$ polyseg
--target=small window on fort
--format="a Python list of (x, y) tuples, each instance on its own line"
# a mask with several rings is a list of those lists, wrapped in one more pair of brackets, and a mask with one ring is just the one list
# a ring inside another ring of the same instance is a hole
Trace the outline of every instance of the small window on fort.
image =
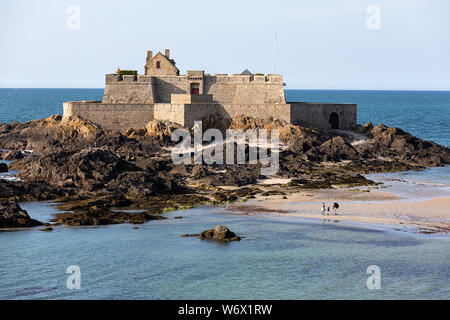
[(200, 84), (198, 83), (192, 83), (190, 84), (191, 94), (199, 94), (200, 86)]
[(161, 65), (161, 63), (162, 62), (158, 61), (156, 63), (156, 68), (159, 69), (160, 69)]

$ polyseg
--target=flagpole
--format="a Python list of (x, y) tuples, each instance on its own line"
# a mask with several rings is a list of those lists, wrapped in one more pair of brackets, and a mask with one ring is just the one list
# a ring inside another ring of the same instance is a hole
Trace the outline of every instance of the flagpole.
[(277, 36), (277, 32), (275, 32), (274, 41), (273, 58), (273, 74), (275, 74), (275, 69), (276, 71), (275, 67), (276, 59), (276, 48)]

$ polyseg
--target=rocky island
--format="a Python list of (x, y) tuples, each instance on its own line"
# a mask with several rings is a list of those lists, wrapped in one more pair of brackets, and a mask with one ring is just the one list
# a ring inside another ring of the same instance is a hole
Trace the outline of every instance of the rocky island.
[[(95, 225), (130, 222), (139, 223), (154, 219), (161, 219), (163, 212), (189, 208), (203, 204), (217, 204), (248, 200), (258, 195), (287, 195), (310, 189), (329, 189), (376, 184), (361, 175), (368, 173), (402, 171), (450, 164), (450, 148), (417, 138), (399, 129), (368, 123), (357, 127), (354, 131), (322, 130), (295, 125), (284, 121), (271, 119), (262, 120), (243, 115), (227, 119), (218, 115), (206, 117), (203, 122), (205, 127), (241, 129), (260, 128), (279, 131), (280, 141), (283, 146), (279, 155), (279, 169), (276, 176), (267, 177), (260, 174), (261, 164), (250, 165), (188, 164), (175, 165), (172, 161), (169, 150), (173, 145), (170, 134), (181, 126), (175, 123), (153, 120), (142, 128), (130, 128), (121, 132), (104, 129), (99, 125), (75, 116), (66, 118), (56, 115), (45, 119), (0, 125), (0, 157), (12, 160), (7, 169), (17, 171), (17, 181), (0, 180), (0, 197), (2, 204), (1, 219), (2, 227), (27, 227), (39, 225), (37, 221), (27, 218), (16, 202), (29, 201), (54, 200), (64, 212), (57, 215), (53, 221), (57, 224), (74, 225)], [(261, 183), (268, 179), (281, 179), (287, 183), (269, 184)], [(120, 209), (140, 209), (138, 213), (125, 212)]]

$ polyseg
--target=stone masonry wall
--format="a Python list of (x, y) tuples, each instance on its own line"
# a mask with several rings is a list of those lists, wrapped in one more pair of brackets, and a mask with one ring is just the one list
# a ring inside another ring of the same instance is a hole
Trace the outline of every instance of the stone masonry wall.
[(103, 100), (101, 101), (104, 103), (133, 103), (146, 104), (155, 102), (155, 98), (153, 90), (153, 77), (140, 75), (139, 76), (129, 75), (120, 76), (115, 74), (106, 75), (106, 81)]
[(285, 103), (285, 99), (282, 76), (276, 75), (234, 75), (230, 76), (226, 75), (218, 75), (214, 76), (206, 76), (204, 79), (204, 94), (212, 94), (214, 101), (224, 104), (280, 104)]
[(330, 119), (330, 114), (336, 112), (339, 117), (339, 129), (352, 129), (356, 126), (357, 108), (356, 104), (338, 104), (304, 103), (278, 104), (219, 104), (215, 103), (187, 104), (172, 104), (168, 103), (148, 104), (108, 104), (97, 102), (85, 102), (67, 102), (63, 104), (64, 116), (76, 115), (99, 124), (107, 130), (123, 131), (129, 128), (141, 128), (154, 119), (175, 122), (186, 127), (191, 127), (197, 121), (209, 115), (219, 114), (226, 118), (230, 118), (242, 114), (256, 118), (265, 119), (270, 118), (283, 120), (299, 125), (305, 125), (325, 129), (331, 128)]
[(154, 83), (155, 101), (158, 103), (171, 103), (171, 94), (184, 94), (188, 93), (189, 89), (188, 80), (186, 76), (160, 76), (154, 79)]
[(355, 128), (357, 123), (357, 104), (343, 104), (321, 103), (315, 103), (297, 102), (295, 103), (290, 103), (291, 109), (291, 122), (297, 125), (306, 125), (316, 127), (322, 129), (330, 129), (331, 125), (329, 121), (331, 113), (336, 112), (339, 117), (339, 129), (344, 129), (349, 130)]
[(69, 116), (76, 115), (84, 119), (89, 120), (98, 124), (103, 128), (109, 130), (123, 131), (129, 128), (141, 128), (154, 119), (154, 104), (106, 104), (98, 102), (67, 102), (63, 104), (63, 116)]
[(179, 124), (184, 125), (185, 121), (185, 104), (172, 104), (168, 103), (160, 104), (155, 104), (154, 111), (154, 119), (162, 121), (167, 121), (174, 122)]
[[(280, 104), (285, 103), (285, 99), (282, 76), (276, 75), (219, 75), (213, 76), (205, 75), (202, 81), (201, 89), (204, 94), (212, 94), (215, 102), (226, 104)], [(190, 81), (187, 75), (179, 76), (172, 76), (162, 75), (157, 77), (144, 75), (132, 76), (121, 76), (114, 74), (107, 74), (103, 103), (171, 103), (171, 94), (183, 94), (190, 93), (189, 85)]]
[(290, 106), (286, 104), (261, 104), (257, 105), (233, 104), (186, 104), (184, 107), (184, 123), (182, 123), (185, 127), (189, 127), (193, 126), (194, 122), (200, 120), (209, 115), (219, 114), (226, 118), (230, 118), (242, 114), (256, 118), (265, 119), (272, 117), (275, 119), (280, 119), (290, 122)]

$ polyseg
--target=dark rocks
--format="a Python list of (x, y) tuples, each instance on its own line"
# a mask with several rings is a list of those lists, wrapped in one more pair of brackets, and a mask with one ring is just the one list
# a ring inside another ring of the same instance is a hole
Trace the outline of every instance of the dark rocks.
[(227, 165), (225, 170), (217, 171), (208, 170), (209, 175), (202, 178), (196, 180), (196, 183), (211, 186), (242, 186), (250, 184), (255, 184), (260, 177), (260, 167), (257, 165), (252, 165), (247, 164), (243, 165)]
[[(168, 210), (187, 209), (199, 204), (224, 203), (247, 199), (266, 190), (253, 187), (263, 178), (260, 173), (261, 164), (186, 164), (175, 166), (170, 158), (170, 148), (175, 144), (170, 140), (171, 133), (180, 127), (174, 124), (152, 121), (146, 128), (127, 131), (129, 136), (104, 130), (95, 124), (76, 117), (64, 119), (60, 116), (54, 116), (47, 119), (0, 125), (0, 150), (14, 150), (0, 153), (13, 161), (5, 170), (19, 170), (18, 177), (24, 181), (0, 181), (0, 198), (17, 201), (58, 199), (68, 212), (57, 216), (56, 221), (68, 225), (99, 225), (121, 223), (142, 223), (149, 220), (163, 218), (159, 214)], [(280, 161), (277, 177), (293, 179), (291, 184), (282, 187), (291, 188), (290, 192), (305, 188), (333, 188), (337, 186), (354, 186), (374, 184), (361, 175), (365, 173), (398, 171), (450, 164), (450, 149), (415, 137), (400, 129), (368, 123), (357, 128), (357, 133), (341, 135), (298, 126), (278, 120), (269, 119), (261, 120), (241, 115), (230, 119), (211, 117), (205, 119), (204, 128), (213, 127), (220, 129), (255, 129), (280, 130), (280, 139), (284, 144), (279, 156)], [(234, 237), (228, 232), (221, 229), (204, 231), (204, 238), (228, 239)], [(115, 211), (130, 207), (144, 211), (137, 213)], [(34, 150), (34, 154), (25, 156), (20, 150)], [(370, 139), (355, 141), (362, 134)], [(226, 190), (220, 186), (233, 186)], [(247, 161), (249, 148), (247, 144), (246, 149)]]
[(24, 158), (24, 156), (22, 152), (21, 151), (17, 151), (13, 150), (15, 151), (11, 151), (4, 153), (3, 158), (5, 160), (15, 160)]
[(57, 214), (55, 219), (51, 220), (69, 226), (92, 226), (127, 223), (136, 224), (141, 224), (151, 220), (162, 220), (167, 218), (162, 216), (150, 214), (146, 212), (118, 212), (103, 208), (98, 209), (98, 208), (93, 207), (89, 209), (81, 211)]
[(371, 122), (367, 122), (367, 123), (361, 126), (362, 125), (358, 125), (357, 132), (364, 134), (366, 134), (370, 132), (373, 128), (373, 124)]
[(8, 172), (8, 168), (7, 164), (3, 163), (0, 163), (0, 173)]
[(39, 226), (43, 224), (37, 220), (30, 218), (27, 211), (21, 209), (21, 208), (16, 202), (4, 200), (0, 200), (0, 228), (18, 228)]
[(203, 231), (200, 235), (200, 239), (203, 240), (207, 240), (226, 241), (240, 241), (241, 239), (240, 237), (236, 236), (236, 234), (231, 231), (226, 227), (221, 225), (217, 225), (215, 229), (211, 229)]
[(56, 187), (51, 186), (44, 182), (36, 181), (8, 181), (0, 179), (0, 199), (4, 199), (18, 201), (38, 201), (51, 200), (60, 197), (68, 195), (65, 191), (60, 189)]
[(64, 151), (44, 156), (39, 158), (27, 159), (19, 163), (15, 163), (15, 168), (20, 170), (18, 176), (22, 179), (36, 181), (44, 181), (53, 185), (64, 186), (84, 186), (90, 190), (100, 187), (104, 184), (117, 177), (121, 172), (128, 171), (137, 171), (141, 169), (132, 164), (122, 160), (107, 149), (86, 149), (76, 153)]
[(0, 130), (0, 147), (9, 150), (33, 150), (38, 153), (51, 153), (62, 149), (71, 150), (79, 150), (95, 143), (95, 140), (104, 134), (103, 130), (98, 126), (90, 122), (77, 117), (71, 117), (63, 120), (60, 115), (56, 115), (49, 118), (22, 123), (15, 122)]
[(450, 149), (430, 141), (426, 141), (416, 137), (398, 128), (388, 127), (382, 124), (380, 124), (370, 129), (370, 125), (367, 124), (358, 130), (362, 131), (366, 130), (372, 138), (371, 142), (356, 146), (357, 151), (373, 157), (380, 157), (399, 162), (400, 161), (421, 166), (440, 166), (450, 164)]
[(354, 160), (360, 157), (359, 153), (355, 150), (353, 146), (343, 139), (343, 138), (339, 136), (330, 139), (325, 142), (319, 146), (309, 149), (306, 153), (306, 159), (309, 160), (322, 162), (327, 161), (331, 161)]
[(206, 167), (202, 165), (195, 165), (192, 169), (192, 170), (191, 174), (193, 178), (197, 179), (204, 178), (206, 175), (207, 177), (208, 172)]
[(44, 227), (46, 228), (39, 229), (39, 231), (48, 232), (54, 231), (53, 230), (53, 228), (49, 227)]

